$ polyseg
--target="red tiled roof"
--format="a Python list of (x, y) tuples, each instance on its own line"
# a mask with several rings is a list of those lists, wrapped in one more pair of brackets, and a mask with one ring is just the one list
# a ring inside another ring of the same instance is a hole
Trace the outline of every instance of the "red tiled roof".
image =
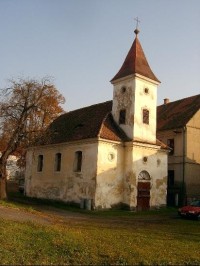
[(111, 81), (112, 82), (120, 78), (125, 77), (132, 74), (136, 74), (136, 73), (158, 82), (160, 82), (156, 77), (152, 71), (148, 63), (144, 53), (141, 45), (137, 37), (136, 37), (130, 49), (122, 66), (118, 73), (117, 73)]
[(109, 101), (102, 103), (83, 108), (69, 112), (60, 116), (51, 124), (47, 133), (43, 140), (41, 140), (41, 144), (53, 144), (66, 142), (99, 137), (110, 140), (119, 141), (127, 139), (125, 134), (116, 124), (113, 119), (111, 114), (112, 106), (112, 101)]
[[(112, 101), (108, 101), (102, 103), (83, 108), (69, 112), (60, 116), (50, 125), (49, 129), (40, 144), (53, 144), (99, 137), (103, 139), (111, 140), (116, 141), (126, 141), (130, 140), (126, 135), (122, 129), (117, 125), (113, 119), (111, 112), (112, 108)], [(183, 127), (200, 108), (200, 95), (197, 95), (159, 106), (157, 108), (157, 131)], [(167, 148), (168, 147), (163, 145), (158, 139), (156, 144), (159, 145), (163, 148)]]
[(199, 95), (193, 96), (179, 100), (165, 104), (161, 105), (157, 107), (157, 131), (167, 130), (169, 129), (180, 128), (186, 125), (187, 123), (192, 117), (200, 108), (200, 93)]

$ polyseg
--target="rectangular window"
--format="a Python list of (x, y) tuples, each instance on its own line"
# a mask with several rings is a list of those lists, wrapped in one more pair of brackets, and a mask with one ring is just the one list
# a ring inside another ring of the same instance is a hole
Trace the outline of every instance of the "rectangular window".
[(126, 110), (124, 109), (122, 110), (120, 110), (119, 117), (119, 124), (125, 124), (126, 120)]
[(61, 171), (61, 153), (57, 153), (55, 156), (55, 171)]
[(81, 172), (82, 166), (82, 151), (79, 151), (75, 152), (74, 167), (74, 171), (77, 172)]
[(38, 161), (37, 170), (38, 172), (42, 172), (43, 168), (43, 155), (39, 155), (38, 157)]
[(174, 186), (174, 170), (168, 170), (168, 187), (170, 187)]
[(149, 124), (149, 110), (145, 109), (143, 109), (143, 123), (145, 124)]
[(167, 142), (167, 144), (171, 149), (169, 153), (169, 155), (173, 155), (174, 153), (174, 139), (168, 139)]

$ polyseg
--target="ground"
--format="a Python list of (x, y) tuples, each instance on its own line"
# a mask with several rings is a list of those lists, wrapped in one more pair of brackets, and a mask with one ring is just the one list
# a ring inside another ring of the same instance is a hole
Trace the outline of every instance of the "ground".
[(200, 239), (200, 221), (185, 220), (178, 217), (176, 209), (165, 209), (148, 212), (135, 213), (128, 211), (86, 211), (79, 208), (69, 207), (64, 204), (21, 197), (13, 198), (8, 201), (0, 201), (0, 264), (3, 265), (67, 265), (171, 265), (200, 265), (199, 247)]
[(126, 216), (127, 212), (124, 212), (125, 218), (122, 211), (121, 216), (114, 216), (119, 213), (117, 211), (113, 213), (114, 217), (108, 212), (109, 216), (106, 219), (103, 214), (106, 216), (106, 212), (102, 212), (103, 217), (94, 215), (89, 215), (89, 212), (78, 212), (81, 210), (74, 208), (74, 211), (60, 209), (54, 207), (43, 205), (38, 205), (32, 204), (30, 209), (24, 204), (25, 208), (8, 206), (4, 206), (0, 205), (0, 218), (7, 219), (14, 221), (23, 222), (32, 222), (37, 223), (42, 225), (59, 223), (76, 222), (90, 222), (110, 224), (117, 226), (117, 224), (126, 226), (127, 224), (131, 225), (141, 223), (139, 224), (150, 223), (158, 223), (164, 221), (167, 219), (177, 218), (176, 212), (169, 216), (168, 214), (163, 216), (157, 215), (153, 215), (152, 217), (148, 217), (148, 221), (145, 216), (135, 217), (135, 219), (133, 220)]

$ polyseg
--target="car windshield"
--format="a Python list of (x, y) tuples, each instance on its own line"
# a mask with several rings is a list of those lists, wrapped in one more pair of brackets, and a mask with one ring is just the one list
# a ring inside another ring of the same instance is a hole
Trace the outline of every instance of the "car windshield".
[(194, 201), (189, 205), (191, 206), (200, 207), (200, 200), (196, 201)]

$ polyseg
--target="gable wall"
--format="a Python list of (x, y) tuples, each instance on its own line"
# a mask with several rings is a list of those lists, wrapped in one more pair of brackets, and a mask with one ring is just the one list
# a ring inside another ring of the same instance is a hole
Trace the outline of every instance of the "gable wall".
[[(95, 185), (97, 166), (96, 162), (97, 158), (97, 142), (89, 143), (82, 143), (81, 142), (74, 144), (65, 144), (42, 147), (36, 147), (28, 150), (27, 155), (26, 180), (25, 188), (27, 196), (60, 200), (68, 202), (73, 202), (80, 203), (82, 198), (87, 198), (91, 199), (94, 198)], [(82, 151), (83, 156), (82, 161), (82, 167), (81, 172), (74, 172), (74, 159), (76, 151)], [(56, 172), (54, 168), (55, 162), (55, 153), (62, 153), (62, 163), (60, 172)], [(37, 172), (38, 155), (44, 155), (44, 167), (42, 172)]]
[[(137, 205), (137, 198), (138, 190), (137, 192), (138, 180), (139, 173), (143, 171), (147, 171), (150, 176), (151, 189), (150, 194), (150, 207), (155, 207), (162, 206), (166, 205), (166, 199), (167, 177), (167, 155), (166, 151), (162, 151), (157, 148), (153, 148), (147, 145), (146, 146), (138, 145), (127, 145), (126, 148), (125, 171), (125, 182), (124, 199), (124, 203), (128, 204), (133, 210)], [(146, 158), (144, 161), (144, 157)]]
[(124, 172), (123, 174), (124, 166), (124, 150), (123, 145), (110, 142), (103, 141), (99, 141), (98, 150), (98, 159), (96, 188), (95, 203), (95, 208), (109, 208), (114, 207), (119, 204), (123, 202), (123, 182)]

